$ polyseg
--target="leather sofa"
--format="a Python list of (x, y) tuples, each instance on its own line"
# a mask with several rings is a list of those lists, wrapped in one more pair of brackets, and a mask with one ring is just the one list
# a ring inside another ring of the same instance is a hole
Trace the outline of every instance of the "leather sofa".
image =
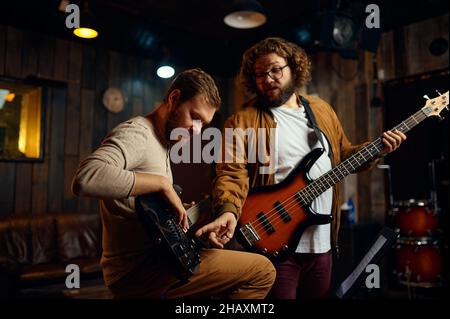
[(60, 285), (64, 287), (67, 275), (65, 271), (68, 264), (75, 264), (79, 266), (81, 280), (103, 277), (99, 262), (101, 254), (101, 223), (99, 214), (95, 213), (90, 214), (72, 213), (49, 213), (49, 214), (9, 216), (0, 217), (0, 296), (13, 296), (23, 289), (44, 287), (50, 285)]

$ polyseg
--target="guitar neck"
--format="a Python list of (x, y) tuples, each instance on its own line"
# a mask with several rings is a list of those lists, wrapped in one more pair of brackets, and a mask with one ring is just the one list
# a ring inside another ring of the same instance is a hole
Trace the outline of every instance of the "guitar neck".
[(207, 198), (202, 200), (188, 209), (186, 211), (188, 218), (189, 226), (193, 226), (199, 219), (200, 218), (202, 213), (209, 212), (211, 206), (211, 202), (210, 198)]
[[(381, 137), (379, 137), (345, 160), (335, 167), (312, 182), (306, 187), (299, 191), (296, 195), (302, 204), (309, 204), (317, 197), (328, 189), (332, 187), (362, 166), (379, 155), (383, 151), (384, 147)], [(422, 121), (428, 117), (423, 110), (420, 110), (412, 115), (391, 130), (397, 130), (403, 133), (406, 133)]]

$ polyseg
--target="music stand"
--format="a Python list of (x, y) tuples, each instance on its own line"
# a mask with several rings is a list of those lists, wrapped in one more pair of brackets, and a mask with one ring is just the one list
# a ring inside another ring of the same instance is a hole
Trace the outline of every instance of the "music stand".
[(366, 267), (370, 264), (377, 263), (389, 248), (391, 248), (398, 238), (398, 234), (394, 231), (388, 227), (384, 227), (376, 238), (368, 251), (359, 263), (355, 268), (340, 285), (336, 291), (336, 295), (339, 299), (348, 298), (355, 293), (357, 289), (361, 284), (366, 277), (364, 276)]

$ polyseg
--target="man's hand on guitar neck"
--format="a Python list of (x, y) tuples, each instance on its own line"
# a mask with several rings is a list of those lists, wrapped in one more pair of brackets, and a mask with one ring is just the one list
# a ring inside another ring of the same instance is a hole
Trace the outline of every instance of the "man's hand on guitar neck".
[(234, 214), (230, 212), (225, 212), (220, 216), (212, 222), (202, 227), (196, 231), (195, 236), (199, 237), (206, 233), (209, 233), (208, 238), (213, 245), (218, 248), (224, 248), (224, 245), (230, 241), (233, 236), (235, 228), (237, 224), (236, 218)]
[(190, 203), (183, 203), (183, 207), (186, 209), (188, 209), (194, 206), (196, 203), (197, 202), (193, 201)]
[(388, 153), (390, 153), (396, 150), (406, 138), (406, 135), (401, 132), (397, 130), (392, 130), (394, 131), (387, 131), (382, 134), (382, 140), (385, 147), (381, 153), (380, 156), (382, 156)]

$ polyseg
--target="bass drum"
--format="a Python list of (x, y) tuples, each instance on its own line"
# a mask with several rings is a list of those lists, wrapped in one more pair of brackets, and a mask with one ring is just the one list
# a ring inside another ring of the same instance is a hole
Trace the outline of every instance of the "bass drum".
[(400, 233), (401, 236), (412, 237), (424, 237), (436, 235), (438, 228), (438, 214), (434, 211), (433, 206), (429, 201), (411, 199), (407, 201), (401, 201), (394, 203), (394, 206), (392, 210), (392, 214), (394, 218), (395, 230)]
[(397, 277), (398, 282), (401, 284), (413, 287), (420, 287), (427, 288), (441, 286), (442, 284), (443, 272), (443, 257), (437, 240), (426, 238), (417, 239), (413, 238), (399, 238), (395, 248), (395, 268), (394, 273)]

